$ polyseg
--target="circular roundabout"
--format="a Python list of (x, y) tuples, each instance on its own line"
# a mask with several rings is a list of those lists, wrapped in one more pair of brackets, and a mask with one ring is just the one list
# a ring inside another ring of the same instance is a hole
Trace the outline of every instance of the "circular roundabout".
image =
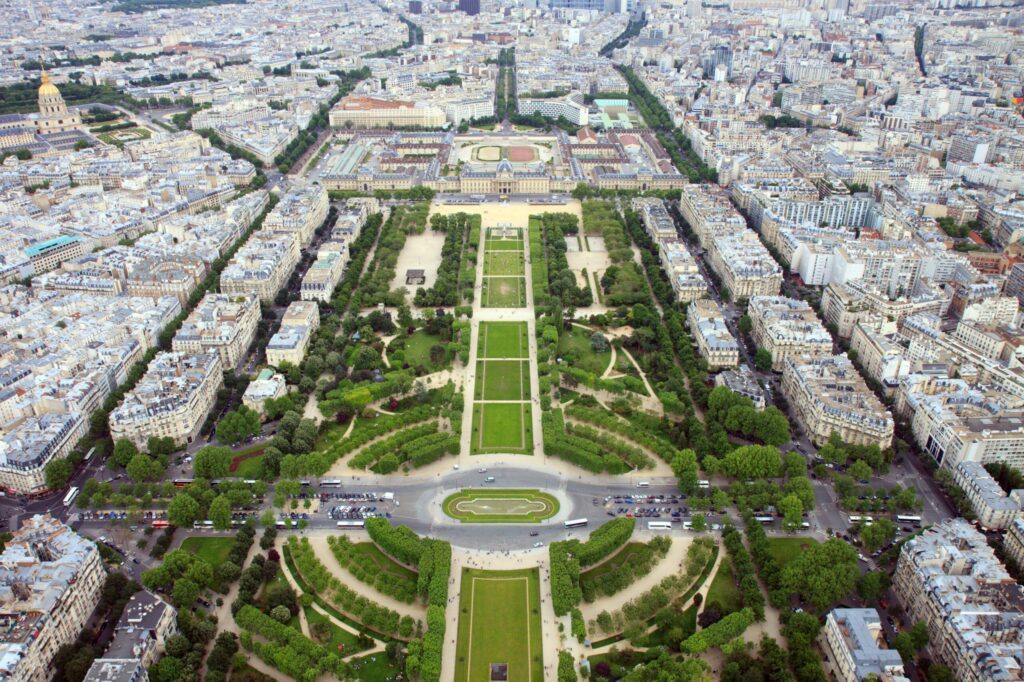
[(538, 523), (554, 516), (559, 510), (559, 501), (553, 496), (535, 489), (465, 489), (448, 496), (442, 503), (442, 509), (446, 515), (463, 523), (511, 523), (515, 524)]

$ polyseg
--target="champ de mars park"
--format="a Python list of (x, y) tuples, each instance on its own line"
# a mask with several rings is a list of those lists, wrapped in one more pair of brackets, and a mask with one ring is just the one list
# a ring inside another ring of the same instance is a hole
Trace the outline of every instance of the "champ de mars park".
[[(424, 201), (394, 200), (366, 228), (353, 253), (353, 274), (335, 293), (360, 311), (351, 323), (325, 322), (327, 338), (348, 334), (350, 379), (310, 397), (304, 417), (320, 423), (315, 445), (293, 446), (298, 430), (286, 414), (271, 446), (283, 435), (293, 438), (292, 455), (261, 448), (232, 461), (232, 475), (273, 479), (281, 518), (267, 528), (261, 546), (281, 554), (281, 580), (298, 596), (299, 613), (276, 613), (264, 587), (234, 614), (252, 669), (279, 679), (559, 680), (718, 679), (746, 656), (761, 666), (809, 665), (824, 674), (816, 619), (852, 593), (860, 576), (855, 549), (807, 518), (815, 503), (803, 457), (776, 448), (791, 438), (785, 415), (769, 407), (770, 435), (732, 423), (755, 414), (750, 400), (714, 386), (686, 325), (686, 307), (675, 299), (635, 205), (629, 201), (553, 195), (537, 198), (461, 195)], [(192, 537), (194, 553), (221, 538)]]

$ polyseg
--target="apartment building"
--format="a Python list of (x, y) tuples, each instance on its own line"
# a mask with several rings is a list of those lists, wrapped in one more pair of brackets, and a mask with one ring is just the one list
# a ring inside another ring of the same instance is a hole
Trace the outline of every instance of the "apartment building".
[(244, 405), (262, 415), (264, 411), (264, 405), (267, 400), (280, 398), (288, 392), (285, 377), (275, 372), (265, 367), (259, 373), (256, 379), (249, 383), (242, 397), (242, 401)]
[(664, 201), (660, 199), (638, 197), (631, 200), (631, 208), (638, 213), (643, 223), (645, 230), (655, 243), (660, 243), (665, 240), (678, 238), (678, 234), (674, 222), (665, 207)]
[[(33, 415), (20, 419), (15, 418), (10, 421), (11, 425), (0, 438), (0, 486), (9, 492), (30, 495), (46, 491), (45, 468), (52, 459), (68, 456), (78, 441), (88, 433), (88, 420), (82, 412), (73, 411), (66, 413), (44, 413), (37, 416)], [(15, 397), (17, 391), (12, 391), (11, 399)]]
[(43, 273), (58, 267), (64, 262), (81, 256), (86, 253), (87, 244), (84, 240), (78, 237), (66, 235), (62, 235), (57, 237), (33, 244), (25, 248), (25, 254), (30, 260), (35, 274)]
[(261, 314), (259, 298), (255, 294), (235, 295), (207, 293), (185, 321), (173, 339), (172, 348), (174, 352), (199, 355), (211, 350), (218, 353), (223, 369), (236, 368), (253, 341)]
[(279, 367), (286, 362), (297, 366), (301, 362), (319, 325), (319, 309), (316, 303), (309, 301), (297, 301), (290, 304), (282, 318), (280, 330), (271, 337), (266, 349), (267, 361), (272, 366)]
[(752, 324), (751, 335), (757, 347), (769, 351), (772, 356), (772, 370), (781, 373), (787, 358), (802, 356), (817, 358), (832, 356), (832, 337), (819, 321), (814, 311), (806, 302), (782, 296), (752, 296), (749, 302), (747, 312)]
[(961, 461), (954, 470), (954, 482), (963, 490), (977, 517), (977, 521), (986, 529), (1002, 530), (1008, 528), (1015, 518), (1019, 518), (1024, 510), (1024, 490), (1018, 489), (1007, 494), (981, 463), (970, 461)]
[(706, 296), (708, 292), (708, 285), (687, 245), (681, 240), (673, 238), (658, 241), (658, 249), (660, 262), (678, 301), (682, 303), (686, 303)]
[(727, 289), (733, 299), (738, 301), (761, 295), (773, 296), (779, 293), (782, 281), (782, 270), (761, 243), (755, 233), (747, 228), (741, 231), (713, 234), (708, 245), (709, 264), (721, 280), (722, 287)]
[(986, 359), (997, 361), (1011, 367), (1021, 365), (1024, 360), (1024, 336), (1019, 329), (974, 323), (961, 320), (958, 324), (952, 336), (956, 340)]
[(300, 290), (300, 298), (305, 301), (316, 301), (329, 302), (336, 287), (342, 278), (347, 260), (347, 247), (343, 253), (340, 249), (321, 248), (318, 252), (316, 261), (311, 264), (302, 280)]
[(696, 342), (699, 354), (707, 361), (709, 368), (714, 369), (736, 367), (739, 363), (739, 349), (737, 341), (728, 329), (721, 309), (715, 301), (709, 299), (693, 300), (687, 307), (687, 322)]
[(142, 448), (150, 436), (171, 437), (179, 445), (190, 443), (195, 438), (215, 401), (217, 391), (223, 382), (221, 358), (214, 351), (198, 355), (171, 352), (158, 354), (150, 364), (146, 373), (139, 382), (124, 398), (120, 405), (112, 411), (109, 418), (111, 435), (114, 440), (126, 438)]
[(982, 463), (1003, 462), (1019, 468), (1024, 467), (1024, 413), (1019, 396), (1006, 392), (1004, 387), (993, 384), (971, 386), (962, 378), (950, 379), (948, 375), (922, 372), (909, 375), (901, 380), (896, 397), (896, 408), (899, 414), (910, 418), (915, 442), (941, 466), (953, 472), (962, 460)]
[(1024, 590), (1007, 572), (987, 543), (986, 538), (964, 519), (958, 517), (934, 526), (904, 543), (893, 578), (893, 588), (903, 604), (909, 621), (924, 621), (929, 633), (929, 646), (936, 660), (950, 667), (954, 679), (966, 682), (1018, 679), (1024, 652)]
[(841, 682), (859, 682), (873, 677), (879, 681), (892, 682), (905, 681), (902, 658), (896, 650), (887, 648), (878, 611), (873, 608), (837, 608), (829, 612), (821, 636), (822, 648), (831, 664), (837, 680)]
[(149, 591), (142, 590), (131, 597), (115, 627), (113, 639), (105, 653), (93, 662), (83, 682), (143, 682), (146, 678), (146, 669), (156, 663), (159, 656), (165, 651), (168, 638), (178, 634), (177, 613), (173, 607)]
[(843, 354), (824, 358), (790, 358), (786, 360), (783, 371), (782, 390), (793, 409), (796, 420), (815, 444), (824, 444), (834, 431), (844, 442), (857, 445), (877, 445), (884, 449), (891, 445), (894, 426), (892, 416), (867, 386), (847, 356)]
[(285, 286), (301, 256), (298, 240), (293, 235), (284, 233), (271, 233), (260, 230), (249, 238), (223, 270), (220, 277), (221, 291), (226, 294), (237, 295), (255, 293), (263, 303), (271, 303), (280, 289)]
[(1003, 546), (1007, 556), (1015, 562), (1017, 566), (1024, 566), (1024, 519), (1019, 514), (1011, 523), (1003, 539)]
[(767, 404), (764, 392), (752, 370), (743, 364), (734, 368), (717, 373), (714, 378), (715, 386), (724, 386), (734, 393), (750, 398), (756, 411), (766, 409)]
[(290, 190), (267, 215), (262, 227), (263, 231), (275, 233), (286, 233), (295, 236), (301, 248), (309, 245), (315, 231), (326, 219), (329, 209), (329, 201), (326, 189), (318, 184), (310, 184), (299, 188)]
[(900, 379), (910, 373), (913, 363), (908, 356), (905, 339), (898, 334), (894, 323), (878, 319), (858, 323), (855, 327), (850, 342), (850, 352), (856, 352), (859, 363), (867, 377), (878, 382), (888, 394), (895, 390)]
[(859, 280), (883, 292), (891, 298), (899, 298), (913, 293), (921, 277), (924, 260), (922, 250), (915, 245), (898, 242), (890, 242), (879, 240), (863, 240), (844, 243), (836, 252), (829, 281), (841, 283)]
[(563, 117), (574, 125), (581, 126), (589, 125), (589, 110), (584, 101), (583, 93), (575, 92), (559, 98), (539, 99), (520, 98), (517, 102), (518, 113), (525, 115), (530, 115), (537, 113), (549, 118), (556, 119)]
[(890, 319), (899, 324), (908, 316), (922, 314), (940, 315), (944, 314), (948, 302), (939, 292), (915, 293), (909, 296), (891, 297), (883, 291), (863, 281), (852, 281), (844, 283), (831, 283), (824, 289), (821, 306), (826, 323), (836, 326), (836, 334), (841, 338), (850, 338), (857, 323), (874, 317)]
[(725, 191), (717, 185), (699, 184), (689, 184), (682, 187), (679, 203), (680, 213), (705, 248), (709, 248), (710, 239), (715, 234), (743, 231), (748, 229), (745, 221), (733, 207)]
[(26, 520), (21, 529), (15, 532), (0, 557), (0, 621), (4, 625), (0, 634), (0, 678), (8, 682), (46, 682), (53, 674), (52, 662), (60, 647), (72, 644), (78, 637), (99, 602), (106, 575), (95, 543), (78, 535), (69, 527), (47, 515), (34, 515)]
[(331, 127), (339, 128), (348, 125), (359, 128), (389, 128), (409, 126), (416, 126), (430, 128), (439, 128), (446, 123), (446, 115), (444, 110), (432, 104), (421, 102), (391, 100), (369, 97), (349, 95), (337, 103), (328, 114)]

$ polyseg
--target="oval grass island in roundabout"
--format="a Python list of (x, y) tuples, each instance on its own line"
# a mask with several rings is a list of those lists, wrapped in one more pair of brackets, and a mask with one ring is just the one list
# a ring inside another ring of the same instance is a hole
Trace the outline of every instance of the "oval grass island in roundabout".
[(522, 489), (465, 489), (449, 496), (442, 502), (442, 508), (445, 514), (464, 523), (537, 523), (552, 517), (559, 511), (559, 501), (551, 495), (538, 490)]

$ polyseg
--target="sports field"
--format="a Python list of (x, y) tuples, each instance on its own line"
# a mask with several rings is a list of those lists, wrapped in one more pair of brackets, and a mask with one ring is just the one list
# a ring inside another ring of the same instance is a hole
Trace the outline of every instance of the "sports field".
[(507, 228), (488, 228), (484, 245), (482, 296), (483, 307), (500, 308), (526, 307), (525, 257), (523, 235), (521, 228)]
[(459, 682), (486, 682), (493, 679), (502, 679), (511, 682), (541, 682), (543, 678), (543, 666), (539, 576), (537, 569), (514, 571), (487, 571), (463, 569), (461, 578), (460, 603), (455, 680)]
[(558, 512), (559, 506), (558, 500), (548, 494), (536, 490), (468, 489), (453, 494), (444, 500), (443, 509), (447, 515), (466, 523), (536, 523), (553, 516)]

